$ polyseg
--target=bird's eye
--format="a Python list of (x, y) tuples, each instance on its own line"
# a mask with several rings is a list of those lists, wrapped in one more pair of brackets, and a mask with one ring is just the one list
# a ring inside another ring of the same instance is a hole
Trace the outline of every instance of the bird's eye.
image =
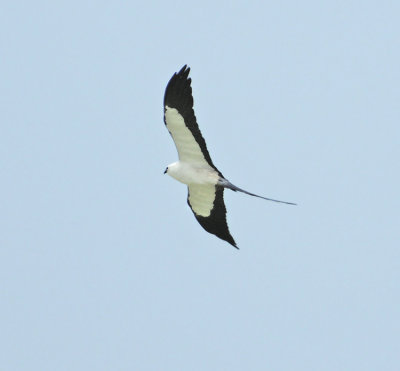
[(167, 167), (164, 172), (164, 174), (166, 174), (168, 170), (168, 167)]

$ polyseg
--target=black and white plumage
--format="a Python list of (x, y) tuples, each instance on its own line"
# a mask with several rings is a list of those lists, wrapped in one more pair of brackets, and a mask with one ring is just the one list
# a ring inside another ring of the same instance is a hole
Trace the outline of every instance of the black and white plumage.
[(187, 201), (197, 220), (206, 231), (226, 241), (237, 248), (236, 243), (229, 231), (226, 219), (226, 208), (224, 202), (224, 189), (228, 188), (234, 191), (239, 191), (257, 197), (272, 201), (293, 204), (293, 203), (266, 198), (246, 191), (235, 186), (226, 179), (213, 163), (210, 156), (204, 139), (197, 124), (193, 108), (193, 102), (191, 80), (188, 76), (191, 69), (185, 65), (179, 72), (174, 74), (167, 85), (164, 98), (164, 122), (175, 143), (178, 153), (179, 160), (166, 168), (165, 173), (188, 186), (188, 194)]

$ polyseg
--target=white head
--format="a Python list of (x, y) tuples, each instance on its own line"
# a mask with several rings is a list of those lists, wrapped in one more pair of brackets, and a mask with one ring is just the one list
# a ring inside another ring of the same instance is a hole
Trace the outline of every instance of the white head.
[(174, 173), (175, 175), (179, 170), (179, 162), (175, 162), (169, 165), (168, 165), (164, 172), (164, 174), (169, 173), (167, 174), (173, 177), (174, 177)]

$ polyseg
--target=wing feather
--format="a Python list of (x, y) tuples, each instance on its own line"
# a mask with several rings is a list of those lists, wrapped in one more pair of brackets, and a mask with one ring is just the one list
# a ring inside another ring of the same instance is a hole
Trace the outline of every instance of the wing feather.
[(211, 185), (201, 185), (195, 184), (188, 187), (188, 203), (197, 220), (204, 229), (208, 232), (215, 235), (221, 239), (226, 241), (235, 247), (238, 248), (234, 239), (230, 233), (226, 218), (226, 209), (223, 198), (224, 188), (222, 187)]
[(209, 166), (216, 170), (221, 177), (222, 175), (215, 166), (212, 161), (207, 148), (206, 143), (202, 135), (197, 123), (193, 108), (193, 100), (191, 84), (191, 80), (188, 76), (191, 69), (185, 65), (179, 72), (174, 74), (170, 80), (167, 86), (164, 97), (164, 121), (175, 143), (180, 160)]

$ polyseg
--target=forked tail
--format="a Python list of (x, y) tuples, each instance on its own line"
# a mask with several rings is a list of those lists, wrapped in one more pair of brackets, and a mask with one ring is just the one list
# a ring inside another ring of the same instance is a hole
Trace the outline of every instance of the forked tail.
[(236, 192), (237, 191), (256, 197), (264, 199), (270, 201), (292, 205), (297, 205), (296, 203), (288, 202), (274, 199), (268, 198), (258, 195), (251, 193), (236, 186), (229, 182), (228, 180), (224, 179), (220, 179), (219, 181), (219, 185), (224, 186), (222, 187), (230, 189)]

